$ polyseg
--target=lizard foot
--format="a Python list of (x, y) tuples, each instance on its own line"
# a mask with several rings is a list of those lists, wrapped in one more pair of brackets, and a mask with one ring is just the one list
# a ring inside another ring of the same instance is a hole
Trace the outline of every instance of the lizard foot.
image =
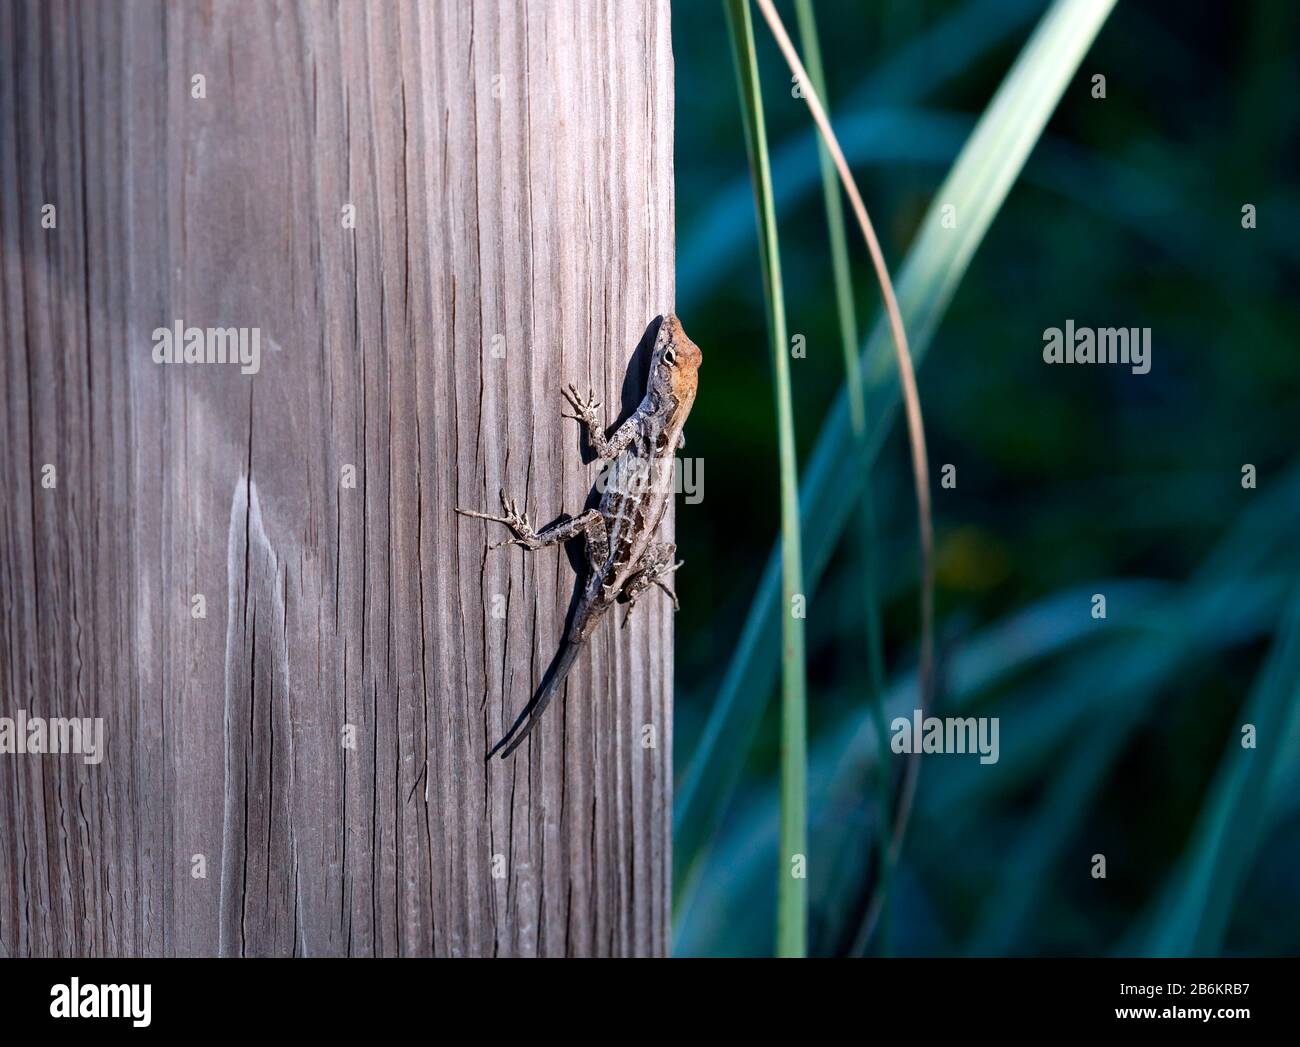
[(567, 390), (562, 390), (561, 394), (574, 409), (576, 413), (572, 414), (562, 414), (562, 417), (572, 418), (593, 428), (599, 425), (594, 412), (600, 407), (602, 402), (596, 398), (594, 390), (590, 390), (585, 398), (578, 393), (576, 386), (570, 383)]
[(674, 612), (680, 611), (680, 605), (679, 600), (674, 591), (670, 589), (661, 581), (657, 579), (653, 583), (664, 591), (670, 599), (672, 603)]
[(460, 515), (503, 524), (515, 532), (516, 537), (491, 545), (488, 549), (496, 549), (508, 545), (515, 544), (528, 548), (533, 547), (537, 541), (537, 535), (527, 514), (520, 512), (516, 501), (507, 498), (502, 488), (500, 495), (504, 515), (496, 515), (456, 507), (455, 512)]
[(638, 598), (653, 585), (661, 589), (672, 601), (674, 612), (680, 610), (680, 604), (675, 592), (662, 582), (663, 577), (674, 572), (684, 565), (684, 561), (679, 561), (670, 565), (664, 564), (651, 567), (629, 584), (625, 590), (628, 602), (628, 608), (621, 628), (626, 628), (630, 619), (632, 610)]

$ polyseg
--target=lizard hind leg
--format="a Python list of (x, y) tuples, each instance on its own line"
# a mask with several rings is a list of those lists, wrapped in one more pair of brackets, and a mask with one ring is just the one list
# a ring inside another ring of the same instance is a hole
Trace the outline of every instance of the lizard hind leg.
[[(671, 601), (675, 612), (680, 610), (680, 602), (675, 592), (666, 585), (657, 577), (653, 584), (660, 588), (669, 598)], [(671, 569), (674, 570), (683, 565), (679, 563)]]
[(628, 602), (628, 609), (621, 627), (626, 628), (633, 608), (640, 596), (652, 586), (660, 588), (671, 600), (675, 611), (679, 610), (680, 606), (677, 596), (661, 579), (683, 566), (684, 561), (674, 561), (676, 546), (670, 542), (651, 547), (640, 562), (638, 571), (629, 578), (621, 592)]

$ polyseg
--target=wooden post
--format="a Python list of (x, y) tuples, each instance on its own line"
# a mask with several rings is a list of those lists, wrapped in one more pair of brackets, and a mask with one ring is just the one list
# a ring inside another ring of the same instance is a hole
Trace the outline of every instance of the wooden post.
[[(543, 522), (581, 509), (596, 476), (581, 458), (577, 424), (561, 419), (561, 385), (571, 381), (617, 406), (631, 355), (650, 320), (673, 306), (673, 73), (667, 0), (390, 3), (33, 2), (0, 5), (0, 716), (104, 718), (103, 762), (74, 755), (0, 754), (0, 955), (470, 955), (663, 954), (668, 950), (673, 635), (668, 601), (643, 599), (626, 631), (607, 621), (536, 734), (510, 761), (483, 762), (554, 654), (576, 577), (564, 551), (484, 550), (497, 531), (453, 516), (454, 505), (493, 506), (502, 486)], [(245, 360), (258, 345), (255, 374), (236, 363), (161, 363), (159, 328), (205, 329), (193, 351), (213, 354), (225, 328), (245, 329)]]

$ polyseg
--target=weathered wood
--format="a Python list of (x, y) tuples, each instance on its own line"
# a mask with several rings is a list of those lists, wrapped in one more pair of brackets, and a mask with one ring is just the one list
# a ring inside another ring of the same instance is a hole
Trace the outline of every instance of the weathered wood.
[[(594, 478), (558, 393), (569, 380), (617, 405), (629, 358), (649, 321), (673, 305), (672, 70), (667, 2), (97, 3), (0, 3), (0, 442), (0, 715), (105, 717), (105, 759), (93, 766), (74, 755), (0, 755), (0, 955), (653, 954), (668, 950), (672, 632), (669, 602), (645, 598), (625, 631), (607, 622), (537, 733), (508, 763), (482, 757), (524, 703), (556, 647), (576, 576), (563, 551), (483, 550), (502, 534), (452, 514), (453, 505), (491, 506), (503, 486), (543, 522), (581, 509)], [(261, 329), (261, 368), (154, 363), (152, 331), (175, 323)], [(57, 466), (57, 488), (41, 487), (42, 464)], [(56, 205), (56, 228), (41, 228), (44, 203)], [(205, 596), (207, 618), (191, 617), (193, 595)]]

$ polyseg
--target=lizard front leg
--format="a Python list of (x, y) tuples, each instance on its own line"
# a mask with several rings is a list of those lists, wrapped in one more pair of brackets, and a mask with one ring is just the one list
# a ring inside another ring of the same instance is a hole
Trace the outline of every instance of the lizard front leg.
[(602, 461), (615, 457), (625, 449), (637, 433), (636, 415), (629, 419), (608, 439), (596, 411), (602, 404), (595, 397), (594, 391), (590, 391), (584, 399), (571, 382), (566, 390), (562, 390), (562, 395), (574, 410), (575, 414), (562, 414), (562, 417), (572, 418), (584, 426), (589, 443)]
[(575, 518), (563, 521), (537, 533), (532, 526), (527, 514), (519, 511), (517, 502), (508, 498), (502, 489), (500, 496), (504, 515), (495, 515), (456, 507), (455, 512), (460, 515), (501, 523), (511, 529), (515, 536), (488, 547), (494, 549), (513, 544), (532, 550), (566, 541), (581, 533), (586, 537), (588, 561), (604, 559), (608, 545), (605, 522), (596, 508), (589, 510)]

